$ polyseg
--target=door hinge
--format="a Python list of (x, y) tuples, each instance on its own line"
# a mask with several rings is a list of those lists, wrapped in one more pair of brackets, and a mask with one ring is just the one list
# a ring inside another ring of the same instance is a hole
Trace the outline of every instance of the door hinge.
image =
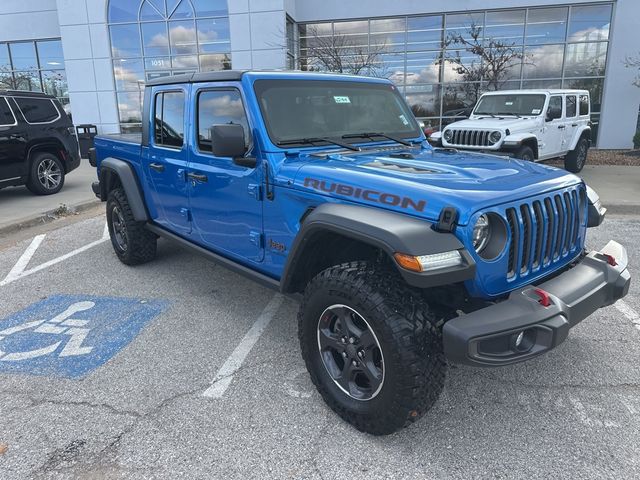
[(263, 236), (261, 232), (255, 231), (250, 231), (250, 235), (249, 233), (251, 243), (259, 248), (263, 248)]
[(259, 201), (262, 200), (262, 189), (260, 185), (256, 184), (249, 184), (248, 187), (248, 191), (249, 195)]

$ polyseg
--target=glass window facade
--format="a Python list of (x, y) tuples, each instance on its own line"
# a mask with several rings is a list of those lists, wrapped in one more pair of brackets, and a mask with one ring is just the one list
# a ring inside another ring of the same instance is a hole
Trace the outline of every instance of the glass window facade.
[(569, 88), (586, 89), (591, 92), (591, 111), (595, 129), (600, 115), (612, 9), (612, 3), (480, 11), (439, 15), (407, 16), (362, 20), (298, 24), (295, 41), (288, 29), (288, 39), (298, 45), (297, 53), (291, 55), (301, 70), (332, 71), (382, 76), (393, 80), (405, 95), (416, 116), (428, 126), (438, 129), (467, 115), (482, 93), (491, 90), (534, 88)]
[[(231, 69), (231, 51), (227, 0), (110, 0), (108, 20), (121, 130), (125, 132), (139, 131), (141, 127), (141, 106), (145, 82), (163, 76), (191, 73), (198, 71)], [(0, 49), (0, 63), (2, 56)]]
[(45, 92), (57, 97), (68, 113), (69, 109), (69, 99), (62, 47), (59, 38), (58, 39), (44, 40), (4, 43), (0, 43), (0, 89), (9, 89)]

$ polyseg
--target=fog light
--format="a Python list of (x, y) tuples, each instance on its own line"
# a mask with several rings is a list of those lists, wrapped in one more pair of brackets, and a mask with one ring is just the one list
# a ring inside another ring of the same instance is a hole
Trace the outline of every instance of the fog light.
[(524, 336), (524, 331), (521, 331), (517, 336), (514, 342), (515, 347), (518, 348), (519, 348), (522, 343)]

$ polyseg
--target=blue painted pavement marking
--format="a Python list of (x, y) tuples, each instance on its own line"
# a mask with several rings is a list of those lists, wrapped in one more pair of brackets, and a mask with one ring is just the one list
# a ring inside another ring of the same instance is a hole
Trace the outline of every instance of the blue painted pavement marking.
[(81, 377), (107, 362), (138, 335), (145, 325), (169, 306), (168, 301), (76, 295), (54, 295), (0, 321), (0, 373), (21, 373), (37, 375), (52, 375), (71, 378)]

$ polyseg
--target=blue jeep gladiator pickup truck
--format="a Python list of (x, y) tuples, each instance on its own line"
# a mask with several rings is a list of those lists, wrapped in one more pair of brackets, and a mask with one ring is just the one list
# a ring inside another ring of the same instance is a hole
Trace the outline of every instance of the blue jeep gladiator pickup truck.
[(313, 73), (224, 71), (163, 78), (146, 84), (141, 136), (97, 136), (92, 158), (100, 177), (92, 189), (106, 204), (108, 227), (115, 253), (127, 266), (153, 260), (158, 237), (169, 239), (277, 290), (301, 299), (298, 321), (300, 347), (313, 383), (330, 407), (359, 430), (386, 435), (418, 419), (434, 404), (443, 388), (447, 362), (493, 367), (531, 359), (552, 349), (565, 340), (571, 328), (598, 309), (626, 296), (630, 281), (625, 247), (612, 241), (599, 251), (585, 250), (586, 228), (599, 225), (606, 213), (595, 193), (579, 178), (560, 169), (521, 160), (430, 147), (396, 86), (384, 79)]

